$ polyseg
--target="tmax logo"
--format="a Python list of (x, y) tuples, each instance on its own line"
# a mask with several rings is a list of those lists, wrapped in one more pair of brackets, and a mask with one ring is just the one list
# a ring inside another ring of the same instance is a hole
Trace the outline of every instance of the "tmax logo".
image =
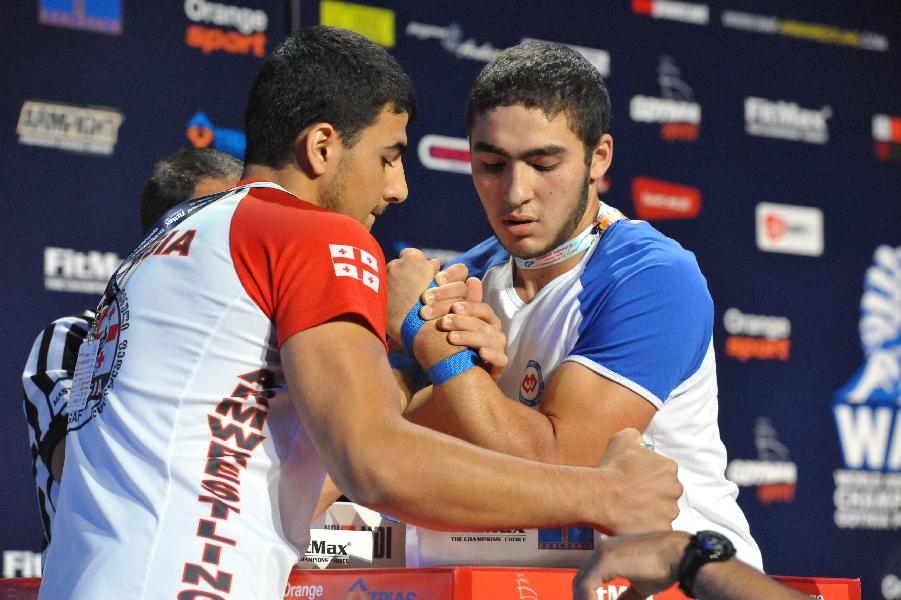
[(875, 144), (875, 153), (878, 158), (882, 160), (889, 160), (901, 162), (901, 117), (881, 114), (875, 114), (872, 120), (872, 134)]
[(901, 248), (882, 245), (875, 250), (872, 266), (866, 271), (861, 302), (859, 330), (865, 357), (864, 363), (843, 387), (835, 392), (833, 408), (845, 469), (835, 471), (835, 524), (844, 528), (883, 529), (901, 529), (901, 478)]
[(83, 30), (113, 35), (120, 35), (122, 31), (122, 17), (121, 0), (40, 0), (39, 7), (39, 23), (46, 25)]
[(701, 191), (695, 188), (674, 183), (643, 177), (635, 177), (632, 183), (632, 190), (633, 200), (636, 217), (643, 220), (694, 219), (701, 211)]
[(206, 114), (199, 111), (187, 121), (186, 128), (186, 135), (193, 147), (198, 148), (212, 147), (223, 152), (230, 154), (240, 159), (244, 158), (246, 146), (246, 138), (243, 131), (215, 126)]
[(701, 120), (701, 106), (694, 101), (693, 90), (681, 79), (681, 71), (671, 56), (661, 56), (658, 68), (658, 82), (661, 92), (661, 97), (637, 95), (630, 100), (630, 118), (636, 122), (661, 124), (660, 134), (662, 139), (669, 141), (697, 141)]
[(738, 459), (730, 462), (726, 471), (726, 477), (740, 487), (757, 486), (757, 499), (762, 503), (767, 504), (774, 502), (793, 502), (795, 495), (797, 480), (797, 465), (791, 461), (788, 448), (779, 441), (777, 432), (768, 418), (762, 417), (756, 420), (754, 431), (758, 460), (746, 460)]
[(823, 253), (824, 239), (823, 213), (819, 208), (769, 203), (759, 203), (756, 208), (756, 240), (758, 249), (763, 251), (811, 256), (819, 256)]

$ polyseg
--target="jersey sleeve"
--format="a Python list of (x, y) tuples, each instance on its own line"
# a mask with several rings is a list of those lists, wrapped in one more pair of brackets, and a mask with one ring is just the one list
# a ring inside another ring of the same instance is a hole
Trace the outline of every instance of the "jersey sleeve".
[(577, 340), (567, 359), (579, 362), (638, 393), (660, 408), (674, 390), (700, 367), (708, 350), (712, 335), (713, 305), (706, 283), (693, 255), (671, 240), (657, 240), (650, 242), (628, 243), (616, 248), (605, 256), (599, 269), (588, 268), (584, 277), (605, 282), (599, 286), (587, 281), (580, 298), (584, 313)]
[(247, 293), (275, 325), (279, 346), (296, 333), (343, 316), (352, 316), (368, 326), (386, 344), (387, 295), (384, 283), (385, 261), (377, 242), (361, 224), (348, 217), (319, 208), (276, 189), (258, 189), (241, 201), (233, 218), (230, 234), (230, 247), (236, 271)]

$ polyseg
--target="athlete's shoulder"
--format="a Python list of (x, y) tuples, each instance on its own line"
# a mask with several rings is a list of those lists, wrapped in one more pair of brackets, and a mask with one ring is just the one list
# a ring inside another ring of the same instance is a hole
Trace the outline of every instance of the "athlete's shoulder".
[(468, 267), (470, 276), (481, 277), (490, 269), (495, 266), (506, 263), (509, 259), (510, 255), (499, 242), (496, 237), (492, 236), (463, 253), (453, 260), (448, 263), (451, 264), (463, 263)]
[(636, 220), (620, 220), (613, 224), (604, 234), (599, 247), (590, 260), (589, 269), (606, 268), (613, 269), (618, 272), (634, 272), (650, 267), (687, 274), (694, 273), (701, 274), (695, 255), (675, 240), (665, 235), (646, 221)]

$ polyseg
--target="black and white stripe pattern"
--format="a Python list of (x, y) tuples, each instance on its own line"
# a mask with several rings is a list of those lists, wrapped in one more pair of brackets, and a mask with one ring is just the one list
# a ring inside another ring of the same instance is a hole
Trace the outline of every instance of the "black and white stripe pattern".
[(24, 394), (24, 410), (29, 430), (34, 475), (44, 531), (44, 547), (50, 542), (52, 520), (55, 514), (58, 486), (52, 475), (50, 468), (52, 454), (57, 444), (65, 440), (67, 421), (65, 409), (80, 345), (85, 338), (95, 315), (93, 311), (86, 311), (79, 315), (64, 317), (54, 321), (39, 334), (34, 342), (22, 375)]

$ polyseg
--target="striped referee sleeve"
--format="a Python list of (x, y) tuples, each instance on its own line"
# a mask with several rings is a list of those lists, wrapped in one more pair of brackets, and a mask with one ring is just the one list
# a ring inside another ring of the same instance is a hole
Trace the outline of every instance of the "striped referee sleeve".
[(39, 334), (33, 344), (22, 375), (24, 394), (24, 411), (29, 431), (32, 460), (32, 470), (35, 480), (44, 533), (45, 548), (50, 541), (51, 522), (55, 513), (58, 490), (50, 469), (54, 448), (65, 439), (67, 424), (65, 409), (80, 345), (85, 338), (94, 317), (94, 311), (86, 311), (79, 315), (65, 317), (55, 320)]

